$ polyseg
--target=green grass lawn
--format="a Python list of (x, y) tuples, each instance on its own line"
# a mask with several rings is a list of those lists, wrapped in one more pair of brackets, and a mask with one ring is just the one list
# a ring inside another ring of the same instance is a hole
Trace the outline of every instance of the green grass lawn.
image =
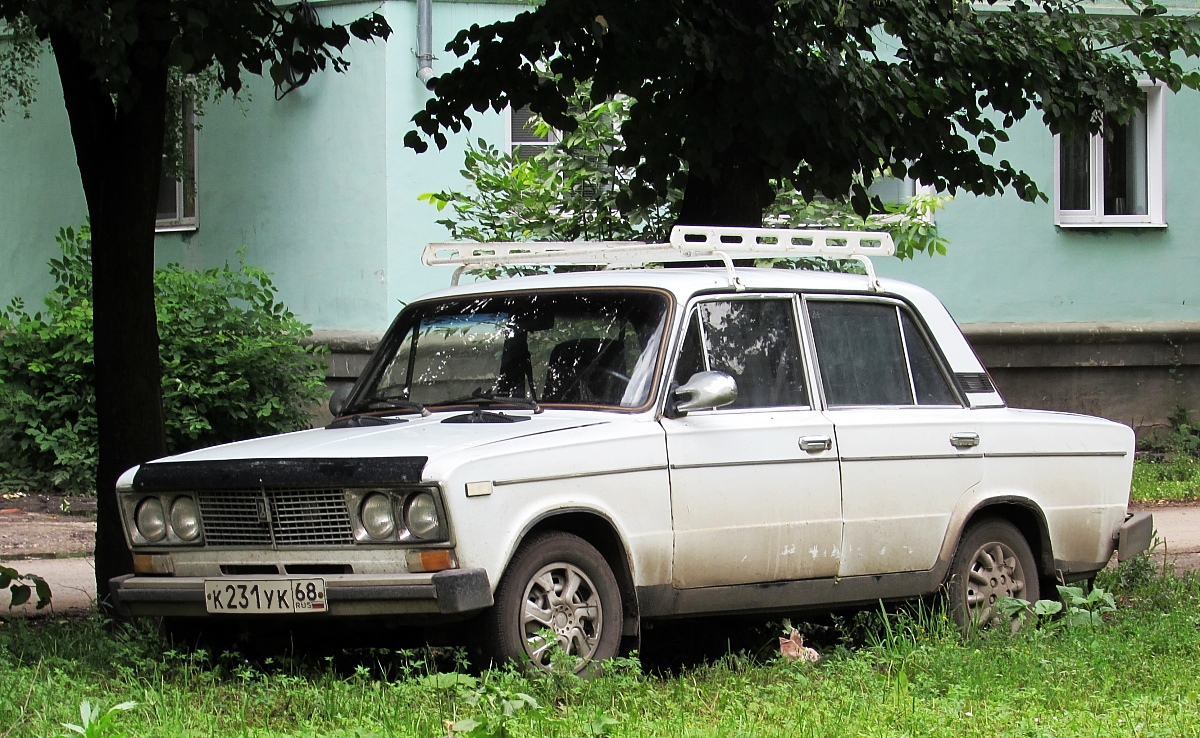
[(1170, 461), (1159, 461), (1137, 460), (1134, 465), (1131, 492), (1131, 501), (1141, 502), (1168, 501), (1191, 501), (1200, 500), (1200, 463), (1190, 456), (1179, 455)]
[(112, 715), (109, 728), (94, 735), (163, 736), (447, 736), (450, 724), (454, 735), (567, 736), (989, 736), (1200, 736), (1200, 579), (1157, 570), (1152, 558), (1139, 558), (1101, 576), (1100, 585), (1117, 595), (1118, 606), (1099, 627), (1028, 627), (1016, 635), (995, 631), (962, 639), (939, 612), (918, 608), (890, 614), (867, 612), (832, 626), (807, 626), (824, 659), (816, 664), (782, 661), (771, 646), (782, 625), (763, 626), (761, 645), (667, 674), (647, 673), (635, 659), (613, 662), (603, 676), (586, 682), (564, 674), (529, 678), (507, 671), (491, 671), (474, 677), (454, 676), (452, 659), (437, 674), (419, 652), (362, 651), (351, 659), (283, 656), (251, 662), (236, 655), (168, 649), (146, 631), (104, 627), (98, 620), (51, 621), (30, 625), (18, 620), (0, 625), (0, 737), (66, 735), (62, 722), (79, 723), (79, 703), (84, 700), (105, 708), (130, 700), (138, 706)]

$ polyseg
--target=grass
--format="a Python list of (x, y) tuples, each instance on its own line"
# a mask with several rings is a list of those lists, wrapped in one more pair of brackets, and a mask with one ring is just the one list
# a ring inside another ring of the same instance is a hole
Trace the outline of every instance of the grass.
[(1200, 500), (1200, 463), (1194, 457), (1183, 454), (1177, 454), (1169, 461), (1136, 460), (1134, 466), (1131, 491), (1131, 501), (1138, 502), (1179, 501), (1193, 501)]
[(763, 645), (663, 674), (648, 671), (632, 658), (612, 663), (604, 675), (586, 682), (564, 674), (530, 678), (504, 670), (455, 676), (453, 659), (430, 652), (366, 649), (323, 657), (279, 654), (251, 661), (239, 655), (168, 649), (145, 627), (108, 627), (97, 619), (0, 624), (0, 737), (65, 735), (64, 723), (78, 723), (83, 700), (102, 711), (132, 699), (136, 708), (111, 714), (108, 727), (94, 735), (163, 736), (527, 736), (831, 736), (1200, 736), (1200, 686), (1193, 675), (1200, 646), (1200, 579), (1189, 574), (1179, 578), (1144, 556), (1103, 575), (1099, 584), (1117, 595), (1120, 607), (1098, 628), (1026, 629), (1015, 635), (992, 631), (963, 640), (941, 612), (919, 607), (886, 613), (874, 611), (804, 630), (825, 656), (819, 664), (782, 661), (769, 646), (781, 626), (762, 629)]

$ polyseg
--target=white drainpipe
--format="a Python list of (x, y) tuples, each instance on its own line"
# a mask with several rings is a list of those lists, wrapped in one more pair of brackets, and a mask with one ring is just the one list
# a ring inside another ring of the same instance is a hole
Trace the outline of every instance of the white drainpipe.
[(427, 89), (431, 80), (435, 75), (432, 66), (433, 57), (432, 46), (432, 0), (418, 0), (417, 11), (417, 49), (418, 69), (415, 75)]

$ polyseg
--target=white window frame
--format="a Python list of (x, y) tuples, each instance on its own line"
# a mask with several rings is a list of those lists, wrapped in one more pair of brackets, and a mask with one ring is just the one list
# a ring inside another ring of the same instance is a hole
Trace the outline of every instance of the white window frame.
[(1090, 210), (1064, 210), (1061, 206), (1061, 135), (1054, 136), (1054, 223), (1062, 228), (1113, 227), (1157, 228), (1166, 227), (1165, 156), (1165, 87), (1160, 83), (1145, 81), (1139, 85), (1146, 95), (1146, 137), (1147, 159), (1146, 163), (1147, 213), (1143, 215), (1110, 215), (1104, 213), (1104, 137), (1102, 133), (1092, 134), (1090, 141)]
[(547, 148), (556, 144), (562, 139), (560, 134), (555, 128), (550, 128), (546, 139), (541, 141), (514, 141), (513, 130), (514, 123), (512, 105), (504, 108), (505, 151), (514, 156), (517, 147), (534, 147)]
[(929, 185), (924, 185), (912, 177), (907, 175), (902, 178), (889, 175), (881, 175), (875, 178), (872, 187), (884, 180), (895, 180), (902, 183), (906, 191), (900, 200), (896, 201), (899, 204), (904, 204), (908, 202), (916, 196), (926, 196), (936, 194), (936, 187)]
[(185, 133), (189, 140), (185, 144), (190, 150), (190, 175), (194, 201), (192, 214), (185, 216), (185, 201), (187, 194), (187, 184), (182, 180), (174, 181), (175, 189), (176, 217), (156, 219), (155, 233), (187, 232), (197, 230), (199, 217), (198, 178), (198, 161), (197, 130), (195, 123), (195, 112), (190, 102), (185, 102), (184, 113), (188, 118)]

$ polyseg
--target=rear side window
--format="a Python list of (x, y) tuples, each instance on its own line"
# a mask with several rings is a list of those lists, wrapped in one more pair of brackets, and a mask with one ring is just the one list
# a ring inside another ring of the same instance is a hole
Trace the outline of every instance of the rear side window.
[(791, 298), (717, 300), (700, 303), (693, 313), (674, 376), (677, 382), (684, 383), (693, 372), (709, 369), (731, 375), (737, 381), (738, 397), (730, 408), (807, 406), (809, 402), (804, 380), (804, 373), (794, 306)]
[(897, 305), (877, 302), (811, 300), (807, 304), (826, 400), (829, 406), (932, 405), (954, 405), (958, 403), (932, 351), (910, 315)]

